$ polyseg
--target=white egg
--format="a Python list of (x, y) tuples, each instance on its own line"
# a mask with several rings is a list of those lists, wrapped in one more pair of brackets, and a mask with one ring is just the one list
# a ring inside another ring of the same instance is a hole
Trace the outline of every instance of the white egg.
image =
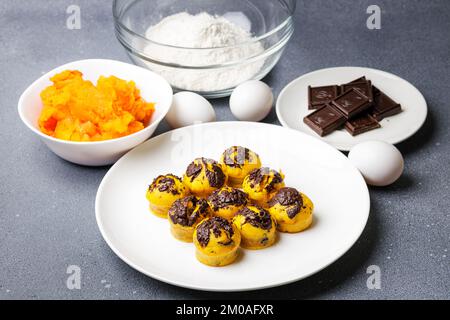
[(369, 141), (358, 144), (352, 148), (348, 156), (350, 160), (359, 170), (366, 180), (367, 184), (374, 186), (386, 186), (395, 182), (402, 174), (404, 167), (404, 160), (402, 155), (398, 149), (394, 146), (385, 142), (377, 141)]
[(166, 120), (173, 129), (192, 125), (198, 123), (212, 122), (216, 121), (216, 114), (210, 102), (203, 97), (193, 92), (179, 92), (174, 95), (172, 105), (166, 117)]
[(238, 120), (245, 121), (255, 121), (255, 122), (263, 120), (269, 113), (272, 107), (274, 98), (271, 88), (266, 84), (260, 81), (252, 80), (244, 83), (235, 88), (230, 98), (230, 108), (232, 113)]

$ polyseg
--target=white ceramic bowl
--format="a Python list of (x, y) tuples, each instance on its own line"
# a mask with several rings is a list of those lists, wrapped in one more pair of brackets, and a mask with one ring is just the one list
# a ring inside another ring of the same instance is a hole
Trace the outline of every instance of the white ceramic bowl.
[[(27, 88), (21, 96), (18, 103), (18, 109), (20, 117), (27, 127), (34, 133), (56, 154), (66, 160), (77, 164), (91, 166), (99, 166), (112, 164), (128, 151), (148, 139), (154, 132), (169, 110), (172, 102), (173, 93), (171, 87), (167, 81), (157, 74), (143, 68), (117, 61), (100, 59), (91, 59), (72, 62), (57, 68), (42, 76)], [(40, 96), (41, 91), (51, 84), (50, 77), (66, 69), (82, 71), (84, 79), (89, 80), (96, 84), (99, 77), (113, 75), (122, 79), (134, 81), (141, 92), (142, 97), (147, 101), (156, 103), (155, 112), (149, 125), (144, 129), (136, 133), (121, 138), (96, 142), (75, 142), (62, 140), (51, 137), (41, 132), (38, 126), (38, 120), (42, 107)]]

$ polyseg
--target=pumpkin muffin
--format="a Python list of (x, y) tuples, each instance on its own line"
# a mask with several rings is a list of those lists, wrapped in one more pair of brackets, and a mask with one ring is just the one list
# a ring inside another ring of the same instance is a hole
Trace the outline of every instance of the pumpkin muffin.
[(250, 172), (250, 174), (245, 177), (243, 184), (243, 190), (248, 194), (250, 199), (256, 204), (262, 207), (266, 207), (267, 203), (276, 192), (284, 186), (284, 175), (274, 170), (264, 167), (262, 168), (256, 169)]
[(171, 233), (178, 240), (186, 242), (193, 242), (193, 236), (195, 228), (199, 223), (210, 215), (211, 211), (207, 201), (203, 199), (200, 199), (194, 196), (188, 196), (174, 202), (168, 212)]
[(221, 217), (212, 217), (204, 220), (198, 224), (195, 230), (193, 239), (196, 250), (196, 258), (205, 265), (218, 267), (228, 265), (234, 262), (238, 255), (238, 251), (241, 240), (241, 236), (236, 226), (227, 220)]
[(222, 217), (229, 220), (232, 219), (235, 214), (247, 204), (248, 200), (248, 195), (244, 192), (242, 190), (229, 187), (225, 187), (220, 189), (213, 192), (208, 198), (208, 202), (214, 214), (214, 215)]
[(226, 185), (227, 177), (223, 170), (222, 166), (214, 160), (203, 158), (196, 159), (189, 165), (183, 178), (183, 183), (187, 186), (191, 193), (199, 197), (203, 197), (205, 198), (215, 190), (219, 189)]
[(295, 233), (300, 232), (308, 228), (312, 224), (313, 218), (313, 209), (314, 207), (312, 201), (307, 196), (293, 188), (282, 188), (277, 193), (268, 203), (268, 209), (270, 213), (277, 221), (278, 229), (280, 232)]
[(220, 162), (224, 166), (226, 173), (228, 176), (228, 185), (235, 188), (240, 188), (244, 179), (252, 170), (257, 169), (261, 167), (261, 161), (259, 155), (247, 148), (242, 147), (238, 146), (233, 146), (224, 151), (221, 157)]
[(169, 209), (173, 203), (177, 200), (182, 198), (190, 194), (180, 178), (172, 174), (167, 175), (161, 175), (154, 179), (154, 180), (147, 190), (146, 197), (149, 202), (149, 206), (152, 213), (162, 218), (167, 218), (167, 214)]
[(270, 215), (268, 211), (260, 207), (250, 206), (240, 210), (233, 219), (233, 223), (241, 233), (241, 247), (248, 249), (262, 249), (270, 246), (276, 241), (276, 233), (277, 227), (276, 222), (272, 216)]

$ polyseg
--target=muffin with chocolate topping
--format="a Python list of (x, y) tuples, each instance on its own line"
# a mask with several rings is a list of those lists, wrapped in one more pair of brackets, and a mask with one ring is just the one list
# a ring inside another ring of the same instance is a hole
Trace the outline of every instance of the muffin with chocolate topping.
[(212, 159), (199, 158), (196, 159), (189, 165), (183, 178), (184, 183), (194, 195), (201, 197), (206, 197), (214, 191), (221, 188), (226, 185), (227, 177), (221, 165)]
[(200, 199), (194, 196), (188, 196), (174, 202), (168, 212), (170, 227), (172, 235), (178, 240), (186, 242), (193, 242), (193, 236), (195, 228), (202, 220), (211, 215), (211, 211), (207, 201), (203, 199)]
[(236, 226), (227, 220), (221, 217), (212, 217), (204, 220), (198, 224), (195, 230), (193, 238), (196, 249), (196, 258), (202, 263), (209, 266), (225, 266), (234, 262), (238, 255), (238, 251), (241, 240), (241, 236)]
[(256, 204), (265, 207), (267, 203), (278, 190), (284, 187), (284, 175), (274, 170), (264, 167), (262, 168), (256, 169), (250, 172), (250, 174), (245, 177), (243, 184), (243, 190), (248, 194), (250, 199)]
[(267, 210), (256, 206), (249, 206), (240, 210), (233, 219), (233, 223), (241, 233), (241, 247), (248, 249), (261, 249), (269, 247), (275, 242), (277, 229), (276, 222)]
[(154, 179), (154, 180), (147, 190), (146, 197), (150, 204), (149, 206), (152, 213), (158, 216), (163, 218), (167, 218), (167, 214), (169, 209), (173, 203), (177, 200), (182, 198), (190, 194), (180, 178), (171, 174), (167, 175), (161, 175)]
[(228, 176), (228, 185), (236, 188), (240, 188), (244, 179), (252, 170), (257, 169), (261, 167), (261, 162), (259, 156), (254, 152), (247, 148), (242, 147), (238, 146), (233, 146), (224, 151), (221, 157), (220, 162), (224, 166), (226, 173)]
[(229, 187), (224, 187), (220, 189), (213, 192), (208, 198), (208, 202), (214, 214), (229, 220), (232, 219), (235, 214), (247, 204), (248, 200), (248, 195), (241, 190)]
[(302, 231), (306, 229), (311, 225), (313, 218), (313, 209), (314, 207), (312, 201), (307, 196), (293, 188), (282, 188), (277, 193), (268, 203), (268, 209), (271, 215), (276, 219), (279, 231), (281, 232), (294, 233)]

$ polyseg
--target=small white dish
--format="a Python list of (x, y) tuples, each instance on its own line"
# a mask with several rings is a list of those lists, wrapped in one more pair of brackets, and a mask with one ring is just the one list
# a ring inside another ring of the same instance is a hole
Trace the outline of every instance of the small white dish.
[[(72, 62), (59, 67), (42, 76), (28, 87), (21, 96), (18, 103), (18, 111), (21, 119), (30, 130), (34, 133), (56, 154), (66, 160), (80, 165), (95, 166), (109, 165), (115, 162), (128, 151), (148, 139), (154, 132), (169, 110), (172, 102), (173, 91), (168, 82), (160, 76), (148, 70), (129, 64), (113, 60), (97, 59), (92, 59)], [(147, 101), (156, 103), (155, 112), (149, 125), (139, 132), (117, 139), (95, 142), (74, 142), (53, 138), (41, 132), (38, 126), (38, 119), (43, 106), (40, 97), (41, 91), (51, 84), (50, 77), (65, 70), (78, 70), (82, 72), (84, 79), (91, 81), (95, 84), (100, 76), (107, 76), (112, 75), (127, 80), (133, 80), (139, 89), (143, 98)]]
[[(427, 104), (422, 94), (411, 84), (405, 80), (395, 75), (375, 69), (359, 67), (339, 67), (319, 70), (304, 75), (293, 81), (284, 88), (280, 94), (276, 106), (276, 110), (279, 121), (285, 127), (294, 129), (316, 137), (343, 151), (348, 151), (354, 146), (362, 142), (377, 140), (395, 144), (402, 142), (417, 132), (425, 122), (427, 115)], [(344, 84), (362, 76), (366, 76), (377, 87), (401, 105), (404, 112), (381, 121), (381, 128), (353, 137), (344, 129), (336, 131), (325, 137), (320, 137), (303, 122), (303, 118), (313, 111), (308, 109), (308, 85), (315, 86), (338, 84)]]
[[(121, 259), (137, 270), (156, 279), (175, 285), (199, 290), (218, 291), (238, 291), (260, 289), (281, 285), (305, 278), (323, 269), (341, 257), (359, 238), (367, 222), (370, 206), (370, 200), (367, 185), (359, 172), (344, 155), (332, 147), (303, 133), (268, 124), (244, 122), (216, 122), (181, 128), (156, 137), (134, 149), (117, 162), (105, 176), (98, 189), (95, 206), (97, 223), (106, 242)], [(196, 260), (194, 245), (174, 240), (170, 232), (168, 221), (157, 217), (150, 213), (145, 195), (148, 186), (157, 175), (170, 173), (182, 175), (191, 161), (200, 156), (217, 159), (224, 150), (233, 144), (250, 148), (260, 155), (263, 165), (282, 170), (286, 174), (285, 185), (297, 188), (309, 196), (315, 204), (313, 225), (306, 231), (296, 234), (279, 234), (277, 242), (271, 247), (263, 250), (242, 250), (239, 258), (234, 264), (219, 268), (205, 266)]]

